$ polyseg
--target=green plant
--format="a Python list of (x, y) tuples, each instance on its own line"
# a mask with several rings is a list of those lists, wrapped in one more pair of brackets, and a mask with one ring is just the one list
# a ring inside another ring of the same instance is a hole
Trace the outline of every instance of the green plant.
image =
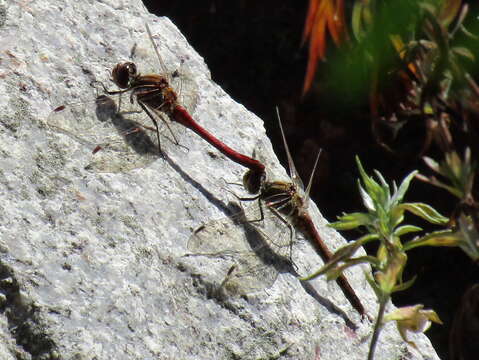
[[(414, 142), (413, 154), (424, 155), (433, 143), (445, 151), (451, 151), (451, 137), (461, 128), (452, 126), (455, 122), (467, 124), (470, 120), (463, 115), (477, 111), (477, 100), (479, 89), (475, 80), (476, 52), (478, 44), (477, 29), (466, 29), (474, 15), (468, 17), (469, 5), (461, 0), (356, 0), (351, 2), (352, 7), (344, 7), (344, 0), (310, 0), (302, 41), (309, 40), (309, 54), (303, 90), (303, 95), (313, 88), (318, 61), (323, 60), (316, 88), (322, 87), (337, 94), (337, 98), (347, 98), (349, 102), (369, 103), (369, 115), (371, 131), (377, 143), (389, 152), (409, 156), (402, 136), (408, 133), (408, 129), (425, 129), (420, 142)], [(334, 50), (326, 46), (328, 33), (338, 48)], [(351, 19), (349, 26), (344, 19)]]
[[(403, 224), (405, 211), (409, 212), (433, 224), (440, 225), (447, 225), (448, 219), (440, 214), (429, 205), (422, 203), (402, 202), (412, 180), (416, 176), (417, 171), (411, 172), (402, 182), (398, 188), (394, 182), (392, 190), (379, 171), (374, 171), (378, 181), (367, 175), (358, 157), (356, 159), (362, 182), (358, 183), (361, 196), (367, 211), (341, 215), (338, 221), (329, 225), (338, 230), (349, 230), (359, 228), (366, 228), (366, 234), (336, 251), (331, 261), (326, 264), (317, 271), (303, 280), (309, 280), (323, 274), (330, 280), (336, 279), (345, 269), (356, 264), (367, 263), (371, 265), (374, 271), (373, 277), (366, 272), (366, 278), (376, 294), (379, 304), (379, 308), (371, 341), (368, 359), (373, 359), (375, 348), (380, 331), (384, 322), (389, 321), (396, 321), (399, 332), (405, 341), (414, 346), (406, 337), (406, 331), (422, 332), (426, 330), (432, 322), (442, 323), (435, 311), (423, 309), (421, 304), (397, 309), (389, 314), (385, 315), (385, 309), (392, 293), (407, 289), (414, 283), (415, 277), (407, 281), (403, 281), (402, 274), (407, 262), (407, 251), (418, 246), (434, 246), (443, 245), (443, 241), (446, 235), (453, 236), (453, 230), (443, 230), (430, 233), (406, 242), (402, 239), (405, 235), (422, 231), (420, 227), (413, 225)], [(369, 255), (353, 257), (356, 251), (365, 244), (377, 240), (379, 244), (376, 256)]]
[[(444, 160), (439, 163), (428, 157), (424, 157), (424, 160), (430, 169), (431, 169), (446, 180), (446, 182), (440, 180), (433, 176), (427, 177), (423, 175), (417, 175), (417, 178), (434, 186), (444, 189), (459, 199), (458, 203), (451, 215), (450, 224), (452, 231), (445, 231), (442, 236), (442, 240), (443, 246), (458, 246), (475, 262), (479, 262), (479, 204), (474, 197), (473, 192), (475, 173), (477, 167), (476, 163), (471, 160), (471, 152), (469, 148), (466, 148), (463, 159), (454, 151), (445, 154)], [(410, 244), (410, 248), (425, 245), (433, 245), (438, 243), (437, 239), (432, 240), (433, 244), (429, 244), (430, 240), (426, 237), (415, 241)]]

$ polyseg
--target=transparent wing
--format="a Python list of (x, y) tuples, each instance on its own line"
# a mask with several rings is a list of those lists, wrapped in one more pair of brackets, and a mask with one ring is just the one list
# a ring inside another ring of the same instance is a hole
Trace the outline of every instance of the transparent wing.
[[(159, 152), (155, 134), (152, 130), (151, 124), (145, 125), (141, 122), (134, 120), (130, 116), (117, 112), (117, 105), (111, 97), (100, 96), (95, 101), (63, 105), (54, 110), (49, 116), (46, 121), (47, 126), (52, 130), (67, 135), (76, 141), (92, 150), (91, 162), (85, 167), (91, 170), (102, 172), (121, 172), (145, 166), (158, 158)], [(139, 114), (133, 117), (137, 119)]]
[(171, 87), (175, 90), (178, 96), (178, 101), (192, 116), (196, 108), (197, 103), (198, 99), (198, 87), (193, 79), (194, 79), (193, 75), (188, 71), (186, 62), (182, 61), (180, 68), (175, 70), (170, 77), (170, 83)]
[(192, 116), (195, 110), (198, 98), (198, 88), (194, 80), (194, 76), (188, 69), (188, 64), (187, 59), (180, 59), (180, 67), (173, 69), (168, 68), (163, 60), (159, 49), (152, 33), (147, 23), (145, 26), (148, 37), (155, 52), (158, 65), (158, 73), (164, 76), (168, 79), (170, 85), (176, 93), (178, 97), (178, 101)]
[(306, 190), (304, 187), (304, 185), (297, 171), (289, 149), (281, 121), (278, 107), (276, 107), (276, 111), (279, 125), (284, 145), (287, 156), (290, 176), (296, 189), (299, 194), (303, 199), (303, 204), (304, 208), (307, 208), (310, 196), (309, 196), (313, 179), (322, 150), (320, 149), (316, 158), (310, 177)]
[(298, 174), (293, 161), (285, 136), (280, 117), (278, 107), (276, 107), (276, 111), (279, 125), (287, 157), (288, 161), (289, 173), (290, 176), (297, 188), (302, 190), (300, 191), (304, 191), (304, 185)]
[(164, 74), (168, 72), (168, 70), (162, 58), (158, 49), (157, 45), (154, 40), (150, 29), (147, 23), (145, 23), (145, 27), (150, 41), (155, 52), (159, 67), (160, 74)]
[(250, 222), (259, 219), (260, 213), (258, 204), (253, 204), (245, 211), (239, 211), (235, 215), (212, 221), (196, 230), (188, 242), (188, 250), (193, 254), (222, 259), (228, 262), (229, 268), (234, 267), (233, 271), (225, 277), (226, 273), (221, 275), (225, 280), (223, 285), (228, 292), (236, 294), (245, 294), (271, 287), (279, 273), (290, 261), (291, 239), (283, 223), (275, 215), (266, 213), (263, 222)]

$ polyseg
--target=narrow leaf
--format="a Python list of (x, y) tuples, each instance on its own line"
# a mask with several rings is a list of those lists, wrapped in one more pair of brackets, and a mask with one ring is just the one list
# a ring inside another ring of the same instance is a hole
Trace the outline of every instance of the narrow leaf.
[(361, 178), (365, 188), (364, 190), (369, 196), (372, 200), (374, 202), (376, 202), (384, 196), (382, 196), (383, 190), (379, 184), (373, 179), (367, 175), (362, 165), (358, 156), (356, 156), (356, 161)]
[(478, 230), (475, 228), (473, 220), (461, 213), (459, 220), (459, 229), (461, 236), (463, 240), (459, 245), (464, 252), (472, 259), (477, 262), (479, 258), (479, 237)]
[(422, 231), (422, 228), (416, 226), (410, 225), (405, 225), (397, 228), (395, 230), (393, 234), (395, 236), (401, 237), (401, 236), (409, 233)]
[(398, 205), (398, 207), (408, 211), (426, 220), (431, 223), (435, 224), (442, 225), (446, 224), (449, 220), (449, 219), (443, 216), (433, 208), (427, 204), (421, 203), (405, 203)]
[(434, 171), (442, 175), (440, 165), (433, 159), (429, 157), (425, 156), (424, 155), (423, 160), (429, 168), (430, 168)]
[(393, 196), (391, 201), (391, 205), (394, 206), (399, 203), (403, 200), (404, 196), (408, 189), (411, 181), (415, 177), (418, 172), (416, 169), (415, 171), (413, 171), (405, 177), (398, 189)]
[(440, 11), (439, 18), (439, 19), (443, 26), (444, 26), (446, 27), (450, 25), (458, 13), (459, 9), (461, 8), (462, 2), (461, 0), (444, 0), (446, 1), (442, 1), (442, 7)]
[(462, 237), (456, 232), (449, 230), (442, 230), (431, 233), (419, 238), (413, 240), (405, 244), (404, 245), (404, 250), (407, 251), (417, 247), (424, 246), (443, 246), (452, 247), (457, 246), (462, 242)]
[(361, 198), (366, 209), (373, 212), (376, 210), (373, 199), (371, 197), (364, 189), (360, 184), (359, 182), (358, 185), (360, 193)]
[(476, 60), (474, 55), (468, 48), (464, 47), (453, 47), (451, 50), (456, 54), (469, 60), (472, 62), (476, 62), (474, 61)]
[(372, 220), (369, 214), (360, 212), (355, 212), (357, 213), (352, 213), (341, 216), (337, 219), (340, 221), (328, 224), (328, 226), (333, 228), (337, 230), (350, 230), (356, 228), (360, 226), (364, 226), (370, 224)]
[(354, 3), (352, 15), (352, 27), (353, 33), (357, 41), (359, 41), (363, 38), (364, 34), (363, 26), (362, 21), (362, 17), (363, 5), (362, 1), (355, 1)]
[(345, 270), (350, 267), (360, 264), (370, 264), (373, 266), (378, 266), (377, 259), (371, 256), (364, 256), (357, 258), (351, 259), (344, 263), (343, 265), (335, 267), (331, 269), (326, 273), (327, 277), (327, 281), (331, 281), (335, 280), (344, 273)]
[(407, 255), (403, 252), (397, 250), (389, 254), (390, 257), (386, 268), (382, 271), (377, 273), (376, 278), (379, 285), (383, 293), (387, 294), (391, 294), (396, 284), (400, 281), (401, 275), (407, 260)]
[(414, 277), (406, 282), (400, 283), (402, 284), (397, 285), (393, 288), (393, 292), (396, 292), (403, 291), (411, 287), (414, 283), (417, 277), (418, 276), (414, 276)]

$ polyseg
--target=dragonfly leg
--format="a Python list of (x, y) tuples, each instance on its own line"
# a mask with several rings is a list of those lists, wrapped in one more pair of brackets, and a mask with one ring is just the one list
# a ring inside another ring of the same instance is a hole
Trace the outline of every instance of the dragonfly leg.
[(233, 264), (229, 269), (223, 280), (216, 290), (217, 297), (218, 296), (220, 296), (222, 291), (225, 289), (225, 286), (228, 282), (234, 276), (233, 274), (236, 270), (237, 272), (237, 265), (235, 264)]
[(234, 193), (235, 192), (229, 191), (240, 201), (253, 201), (258, 200), (258, 204), (260, 212), (260, 218), (258, 219), (251, 220), (247, 219), (249, 223), (260, 222), (264, 220), (264, 215), (261, 197), (261, 194), (258, 195), (253, 197), (240, 197)]
[[(101, 85), (103, 92), (109, 95), (120, 95), (129, 91), (132, 91), (132, 89), (130, 88), (122, 90), (116, 90), (114, 91), (108, 90), (104, 83), (99, 81), (94, 81), (90, 84), (92, 85), (97, 84)], [(121, 96), (119, 96), (119, 100), (118, 111), (120, 111), (121, 107)], [(133, 91), (130, 97), (130, 100), (133, 104)]]
[(258, 205), (260, 212), (260, 217), (259, 219), (251, 220), (247, 220), (251, 223), (256, 222), (260, 222), (264, 220), (264, 215), (262, 201), (260, 197), (258, 195)]
[(109, 95), (113, 95), (125, 93), (132, 90), (133, 89), (129, 88), (121, 90), (113, 90), (115, 91), (108, 90), (104, 83), (99, 81), (95, 81), (91, 83), (94, 84), (100, 84), (103, 89), (104, 92)]
[(159, 153), (163, 158), (164, 156), (164, 155), (161, 149), (160, 140), (158, 123), (154, 117), (152, 115), (147, 108), (142, 102), (138, 102), (139, 104), (142, 108), (148, 115), (153, 122), (155, 126), (156, 130), (157, 139), (158, 143), (158, 149)]

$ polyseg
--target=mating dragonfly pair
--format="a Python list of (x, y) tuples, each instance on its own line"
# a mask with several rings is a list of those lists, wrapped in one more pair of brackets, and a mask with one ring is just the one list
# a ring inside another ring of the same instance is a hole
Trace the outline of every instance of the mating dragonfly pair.
[[(160, 140), (158, 120), (162, 121), (169, 130), (174, 142), (179, 144), (167, 120), (180, 124), (193, 131), (233, 161), (248, 168), (256, 173), (264, 173), (265, 167), (258, 161), (236, 151), (225, 144), (198, 124), (191, 116), (194, 100), (190, 102), (189, 110), (181, 104), (177, 94), (170, 84), (174, 78), (179, 77), (176, 72), (169, 75), (161, 58), (159, 52), (148, 25), (145, 26), (158, 58), (161, 69), (161, 74), (150, 74), (142, 75), (138, 73), (136, 65), (132, 62), (119, 63), (112, 69), (112, 80), (121, 89), (116, 91), (110, 91), (102, 84), (104, 92), (109, 95), (120, 95), (124, 93), (130, 93), (130, 103), (136, 102), (148, 116), (150, 124), (146, 124), (140, 119), (133, 121), (124, 117), (115, 108), (115, 103), (109, 98), (105, 96), (98, 97), (96, 101), (96, 115), (100, 122), (82, 121), (87, 110), (82, 104), (76, 104), (62, 105), (55, 109), (47, 121), (48, 125), (77, 139), (80, 137), (89, 141), (94, 139), (99, 141), (94, 148), (94, 153), (101, 149), (104, 161), (93, 161), (92, 167), (100, 171), (115, 171), (113, 164), (118, 163), (114, 155), (107, 157), (107, 152), (124, 153), (122, 157), (127, 157), (131, 168), (145, 166), (144, 161), (139, 156), (137, 160), (132, 159), (133, 153), (127, 146), (133, 146), (137, 153), (145, 155), (162, 155)], [(112, 138), (118, 135), (122, 136), (127, 144), (122, 144), (121, 140)], [(156, 135), (151, 137), (144, 131), (153, 130)], [(111, 128), (112, 123), (116, 128), (116, 134)], [(151, 146), (156, 143), (157, 151)], [(195, 97), (190, 94), (190, 99)]]
[[(233, 161), (249, 169), (243, 179), (245, 189), (256, 196), (244, 200), (258, 200), (259, 222), (264, 220), (263, 206), (290, 229), (287, 244), (292, 244), (296, 228), (300, 230), (313, 244), (319, 254), (326, 263), (333, 255), (324, 243), (307, 211), (311, 183), (319, 157), (317, 157), (306, 191), (295, 169), (285, 138), (278, 111), (278, 119), (289, 163), (291, 182), (273, 181), (266, 181), (264, 165), (259, 161), (235, 151), (198, 124), (191, 116), (192, 106), (180, 104), (178, 95), (170, 84), (179, 77), (176, 72), (169, 76), (147, 24), (146, 30), (152, 43), (162, 69), (161, 74), (153, 74), (141, 75), (133, 62), (118, 63), (112, 71), (112, 80), (121, 90), (110, 91), (102, 84), (104, 92), (109, 95), (118, 95), (129, 93), (131, 103), (136, 102), (147, 116), (150, 123), (126, 118), (111, 98), (104, 95), (98, 97), (96, 101), (96, 122), (83, 121), (86, 109), (80, 104), (63, 105), (54, 110), (46, 123), (56, 131), (64, 132), (77, 140), (94, 145), (90, 169), (108, 172), (124, 171), (143, 166), (161, 156), (159, 121), (163, 121), (170, 132), (173, 142), (178, 143), (174, 133), (169, 126), (169, 121), (180, 124), (193, 131)], [(195, 254), (209, 256), (216, 254), (221, 257), (226, 254), (235, 259), (235, 264), (224, 279), (239, 291), (248, 292), (271, 286), (278, 272), (270, 265), (258, 258), (258, 253), (265, 244), (254, 247), (237, 239), (219, 228), (229, 227), (227, 223), (238, 219), (229, 218), (208, 224), (195, 231), (188, 243), (188, 249)], [(363, 306), (345, 277), (341, 275), (337, 280), (346, 297), (355, 309), (361, 314), (366, 314)], [(281, 243), (276, 249), (285, 248)]]

